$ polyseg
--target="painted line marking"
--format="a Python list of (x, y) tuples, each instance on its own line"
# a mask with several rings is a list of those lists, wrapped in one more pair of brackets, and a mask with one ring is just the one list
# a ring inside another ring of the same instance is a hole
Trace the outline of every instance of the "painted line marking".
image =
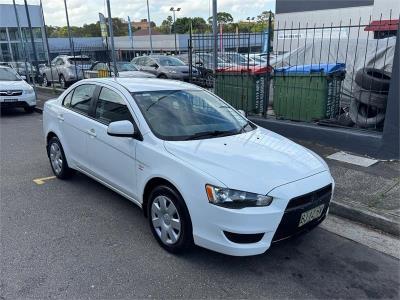
[(379, 161), (377, 160), (365, 157), (358, 156), (346, 153), (342, 151), (330, 155), (326, 157), (329, 159), (335, 160), (347, 163), (364, 167), (368, 167), (373, 165)]
[(55, 176), (48, 176), (50, 177), (45, 177), (41, 178), (33, 179), (33, 183), (34, 181), (37, 185), (41, 185), (45, 183), (45, 181), (49, 180), (54, 179), (57, 177)]

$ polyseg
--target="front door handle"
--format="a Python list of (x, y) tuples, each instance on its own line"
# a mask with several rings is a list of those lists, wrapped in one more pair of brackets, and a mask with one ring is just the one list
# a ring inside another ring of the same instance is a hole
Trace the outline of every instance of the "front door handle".
[(87, 130), (87, 133), (93, 137), (96, 137), (96, 133), (94, 129), (93, 128), (89, 130)]
[(58, 114), (57, 117), (60, 121), (64, 121), (64, 119), (63, 114)]

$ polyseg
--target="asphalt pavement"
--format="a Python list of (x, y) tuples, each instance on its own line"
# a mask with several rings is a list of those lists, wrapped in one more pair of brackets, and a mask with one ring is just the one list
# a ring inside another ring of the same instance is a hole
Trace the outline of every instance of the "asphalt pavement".
[[(399, 260), (319, 227), (306, 235), (275, 245), (263, 255), (248, 257), (231, 257), (196, 247), (190, 252), (180, 256), (171, 255), (158, 246), (140, 209), (131, 202), (83, 175), (79, 174), (67, 181), (54, 179), (45, 151), (42, 129), (42, 114), (26, 114), (21, 110), (12, 110), (2, 114), (0, 120), (0, 243), (1, 247), (0, 266), (0, 299), (54, 298), (75, 299), (190, 298), (299, 298), (303, 299), (350, 298), (399, 298)], [(49, 178), (42, 181), (32, 181), (41, 178)]]

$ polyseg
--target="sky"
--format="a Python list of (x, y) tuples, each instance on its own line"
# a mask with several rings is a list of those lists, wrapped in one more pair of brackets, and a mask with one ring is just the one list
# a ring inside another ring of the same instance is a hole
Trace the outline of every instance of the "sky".
[[(210, 15), (211, 11), (212, 0), (149, 0), (151, 20), (158, 25), (170, 14), (171, 16), (170, 7), (180, 7), (181, 11), (176, 13), (176, 17), (202, 17), (206, 20)], [(218, 11), (223, 11), (231, 13), (235, 21), (246, 19), (248, 17), (255, 17), (263, 11), (270, 10), (275, 11), (275, 0), (217, 0)], [(106, 13), (106, 4), (105, 0), (67, 0), (67, 2), (70, 24), (80, 26), (98, 21), (98, 12)], [(113, 17), (118, 17), (126, 19), (129, 15), (131, 19), (137, 21), (141, 19), (147, 18), (146, 0), (110, 0), (111, 6), (111, 10)], [(64, 0), (42, 0), (46, 24), (49, 25), (62, 26), (66, 25), (66, 21), (64, 7)], [(39, 4), (39, 0), (27, 0), (29, 4)], [(12, 4), (12, 0), (0, 0), (0, 3)], [(23, 4), (23, 0), (16, 0), (16, 4)]]

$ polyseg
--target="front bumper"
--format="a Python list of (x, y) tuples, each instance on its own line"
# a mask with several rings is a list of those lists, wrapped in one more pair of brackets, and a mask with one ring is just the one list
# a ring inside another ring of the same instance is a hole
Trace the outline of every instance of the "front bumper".
[[(318, 225), (325, 218), (331, 197), (333, 186), (333, 180), (329, 172), (326, 171), (304, 179), (281, 186), (267, 194), (275, 198), (270, 206), (266, 207), (250, 207), (242, 209), (228, 209), (208, 204), (207, 211), (203, 212), (201, 219), (196, 213), (192, 214), (193, 232), (195, 244), (215, 251), (230, 255), (238, 256), (242, 256), (262, 254), (270, 247), (271, 243), (294, 235), (310, 229)], [(320, 189), (331, 185), (331, 192), (327, 195), (309, 203), (291, 208), (287, 208), (291, 199), (297, 199), (300, 195), (305, 196)], [(321, 204), (325, 205), (322, 213), (320, 217), (300, 227), (298, 227), (301, 214)]]
[(36, 105), (36, 94), (34, 93), (32, 94), (24, 94), (17, 96), (0, 96), (0, 103), (1, 107), (32, 107)]

